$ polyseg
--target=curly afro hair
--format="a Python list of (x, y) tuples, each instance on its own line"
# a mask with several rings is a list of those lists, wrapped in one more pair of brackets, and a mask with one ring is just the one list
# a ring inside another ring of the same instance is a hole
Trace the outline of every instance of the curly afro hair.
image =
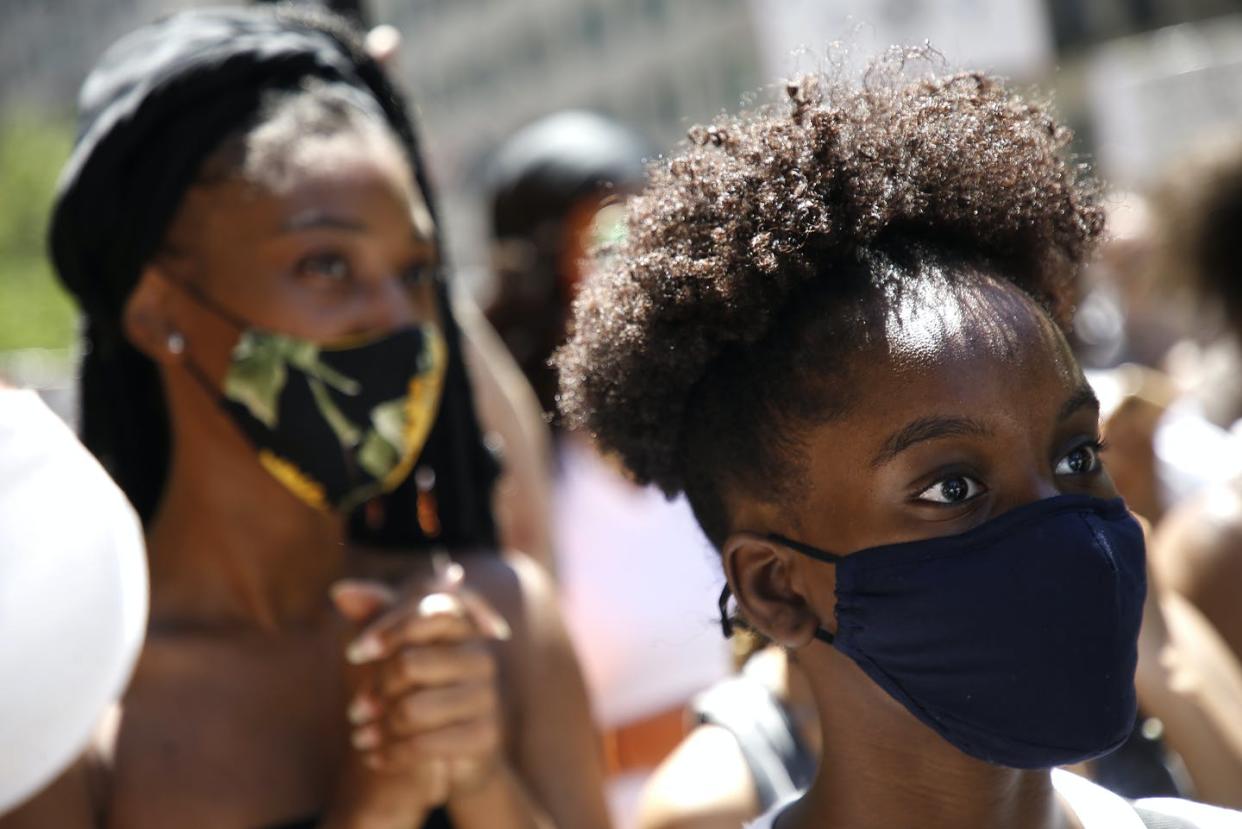
[(993, 78), (976, 72), (909, 78), (903, 55), (872, 67), (861, 86), (814, 75), (787, 85), (788, 102), (693, 129), (681, 155), (652, 167), (648, 189), (628, 203), (628, 236), (612, 250), (602, 252), (576, 303), (572, 335), (553, 360), (560, 372), (560, 406), (568, 427), (589, 431), (603, 451), (617, 455), (639, 483), (655, 483), (670, 497), (684, 490), (704, 531), (718, 546), (729, 532), (724, 498), (736, 488), (766, 500), (787, 497), (798, 476), (798, 426), (825, 421), (848, 406), (847, 355), (861, 346), (876, 306), (892, 300), (891, 288), (935, 270), (986, 272), (1017, 285), (1062, 321), (1067, 318), (1071, 283), (1104, 227), (1097, 189), (1064, 155), (1070, 136), (1043, 104), (1024, 102)]

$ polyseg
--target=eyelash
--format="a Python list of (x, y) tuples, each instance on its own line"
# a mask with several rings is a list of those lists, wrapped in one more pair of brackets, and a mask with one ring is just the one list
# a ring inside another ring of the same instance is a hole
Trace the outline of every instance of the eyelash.
[[(348, 280), (352, 275), (352, 269), (347, 257), (333, 251), (320, 251), (308, 255), (298, 260), (295, 266), (295, 271), (299, 276), (323, 278), (331, 282), (342, 282)], [(328, 275), (318, 268), (330, 260), (334, 263), (341, 263), (344, 267), (344, 273), (340, 275)]]
[(1099, 439), (1094, 439), (1082, 443), (1076, 446), (1058, 460), (1057, 468), (1060, 468), (1060, 463), (1068, 458), (1074, 453), (1084, 449), (1088, 449), (1092, 452), (1094, 463), (1091, 469), (1083, 472), (1074, 472), (1066, 473), (1078, 476), (1096, 475), (1102, 468), (1102, 460), (1100, 456), (1103, 451), (1107, 448), (1107, 443)]
[[(916, 500), (943, 506), (956, 506), (970, 502), (987, 491), (983, 484), (973, 477), (963, 474), (947, 475), (937, 480), (916, 495)], [(1107, 442), (1099, 439), (1093, 439), (1077, 445), (1058, 460), (1056, 468), (1074, 453), (1084, 449), (1091, 450), (1094, 462), (1091, 469), (1081, 472), (1060, 473), (1083, 477), (1097, 475), (1102, 469), (1102, 462), (1100, 456), (1108, 447)], [(944, 494), (944, 488), (948, 483), (965, 480), (967, 496), (959, 500), (935, 500), (924, 496), (933, 490), (939, 489), (940, 494)], [(972, 485), (979, 491), (971, 493)]]
[[(295, 270), (300, 276), (322, 278), (335, 283), (348, 281), (353, 275), (353, 269), (347, 257), (331, 250), (307, 255), (296, 263)], [(401, 280), (407, 285), (413, 287), (422, 285), (432, 280), (437, 269), (433, 262), (421, 262), (402, 270)], [(344, 272), (338, 275), (333, 275), (323, 272), (328, 269), (321, 267), (328, 263), (343, 265)]]

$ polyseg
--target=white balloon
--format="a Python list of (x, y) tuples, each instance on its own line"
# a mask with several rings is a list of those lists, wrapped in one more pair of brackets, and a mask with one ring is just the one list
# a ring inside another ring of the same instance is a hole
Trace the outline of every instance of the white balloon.
[(105, 710), (124, 690), (144, 639), (148, 607), (148, 584), (142, 528), (130, 504), (94, 458), (33, 392), (0, 388), (0, 814), (16, 806), (50, 782), (81, 753)]

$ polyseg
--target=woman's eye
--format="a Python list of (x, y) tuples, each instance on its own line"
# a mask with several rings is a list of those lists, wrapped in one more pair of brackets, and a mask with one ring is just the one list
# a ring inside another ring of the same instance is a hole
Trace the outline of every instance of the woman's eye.
[(1090, 475), (1100, 470), (1101, 464), (1099, 455), (1102, 448), (1101, 443), (1093, 442), (1078, 446), (1062, 458), (1058, 463), (1055, 470), (1056, 475)]
[(344, 282), (350, 277), (351, 273), (350, 265), (346, 258), (338, 254), (329, 253), (308, 256), (299, 261), (296, 268), (300, 275), (335, 282)]
[(941, 504), (957, 504), (969, 501), (983, 492), (983, 487), (978, 481), (966, 476), (954, 476), (938, 481), (917, 495), (918, 500)]

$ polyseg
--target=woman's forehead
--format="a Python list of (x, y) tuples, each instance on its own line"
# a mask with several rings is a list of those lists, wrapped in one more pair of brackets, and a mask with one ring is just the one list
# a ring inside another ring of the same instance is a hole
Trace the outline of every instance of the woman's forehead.
[(820, 428), (833, 433), (830, 443), (864, 445), (879, 432), (892, 431), (910, 420), (932, 414), (992, 422), (1027, 423), (1032, 429), (1054, 418), (1062, 402), (1074, 396), (1084, 384), (1082, 372), (1063, 334), (1045, 311), (1019, 289), (1000, 280), (969, 280), (950, 285), (909, 283), (890, 296), (872, 319), (873, 330), (862, 348), (851, 356), (838, 378), (839, 389), (849, 401), (839, 416), (824, 422)]
[(934, 276), (916, 280), (888, 292), (879, 330), (870, 343), (880, 349), (898, 372), (913, 370), (945, 360), (993, 360), (1013, 366), (1050, 359), (1059, 363), (1071, 357), (1064, 337), (1050, 317), (1034, 300), (1013, 284), (987, 275), (972, 275), (967, 278), (945, 279)]
[(189, 189), (170, 232), (170, 245), (187, 248), (223, 235), (240, 241), (250, 237), (265, 237), (322, 224), (372, 226), (378, 212), (388, 223), (399, 223), (409, 226), (416, 240), (435, 244), (436, 230), (428, 205), (400, 152), (371, 153), (366, 146), (325, 138), (319, 148), (312, 147), (287, 160), (284, 170), (271, 172), (262, 182), (239, 174)]

